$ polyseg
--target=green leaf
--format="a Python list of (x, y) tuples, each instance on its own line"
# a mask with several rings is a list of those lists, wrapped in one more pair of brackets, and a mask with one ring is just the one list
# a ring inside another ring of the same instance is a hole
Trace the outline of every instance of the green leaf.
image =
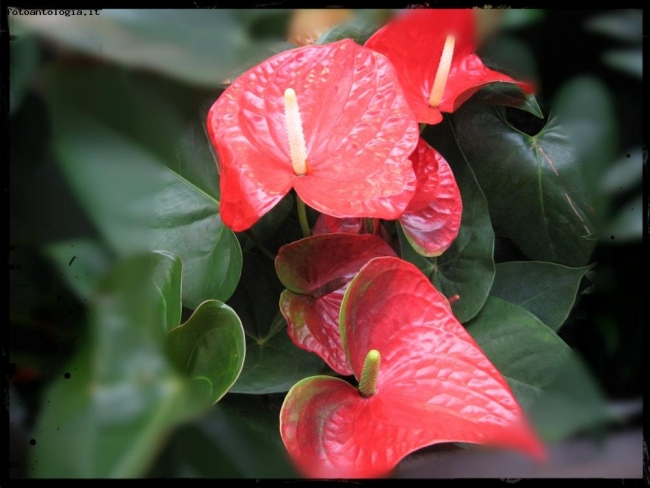
[(183, 303), (191, 308), (208, 299), (227, 300), (236, 287), (241, 268), (241, 251), (235, 235), (222, 223), (219, 214), (217, 170), (196, 114), (197, 106), (191, 102), (197, 97), (191, 92), (149, 81), (117, 70), (100, 69), (91, 70), (55, 69), (50, 73), (47, 82), (55, 151), (62, 169), (79, 201), (110, 245), (121, 254), (144, 249), (164, 249), (179, 255), (184, 265)]
[(102, 59), (106, 59), (130, 67), (153, 71), (198, 85), (214, 87), (219, 86), (236, 69), (253, 57), (269, 43), (268, 39), (257, 41), (253, 39), (255, 33), (249, 31), (251, 26), (241, 15), (238, 10), (222, 9), (102, 9), (97, 15), (79, 16), (17, 16), (21, 25), (65, 46)]
[(175, 254), (164, 251), (158, 251), (157, 253), (167, 257), (168, 259), (160, 261), (153, 271), (152, 279), (160, 294), (161, 298), (159, 303), (164, 321), (162, 329), (163, 334), (178, 326), (181, 319), (182, 308), (181, 299), (182, 260)]
[(527, 94), (518, 86), (511, 83), (491, 83), (480, 89), (477, 93), (473, 95), (472, 100), (487, 104), (502, 105), (520, 109), (525, 111), (539, 118), (545, 118), (533, 94)]
[(229, 302), (241, 317), (246, 333), (246, 361), (241, 375), (230, 391), (238, 393), (261, 394), (287, 392), (297, 381), (320, 372), (324, 365), (319, 357), (295, 346), (286, 331), (286, 322), (279, 310), (279, 297), (284, 288), (278, 279), (272, 260), (254, 253), (245, 253), (242, 275), (239, 285)]
[(216, 300), (210, 300), (201, 304), (185, 323), (169, 331), (167, 338), (167, 350), (173, 362), (193, 380), (193, 384), (198, 395), (208, 397), (211, 403), (216, 403), (227, 392), (237, 379), (242, 369), (246, 352), (244, 342), (244, 331), (240, 320), (232, 308)]
[(496, 273), (494, 282), (490, 291), (490, 295), (520, 306), (532, 313), (551, 329), (557, 331), (565, 321), (575, 302), (579, 285), (583, 277), (593, 266), (589, 266), (578, 268), (572, 268), (551, 263), (525, 261), (500, 263), (496, 265)]
[(68, 374), (55, 380), (43, 397), (43, 407), (38, 417), (32, 461), (33, 477), (94, 478), (134, 477), (141, 475), (154, 458), (165, 437), (173, 426), (195, 415), (206, 406), (189, 402), (187, 383), (167, 360), (163, 347), (162, 325), (165, 320), (160, 304), (162, 295), (152, 279), (154, 269), (159, 265), (167, 265), (171, 257), (161, 252), (132, 257), (118, 263), (100, 282), (92, 300), (89, 316), (90, 326), (88, 339), (65, 369)]
[(44, 254), (49, 258), (60, 273), (66, 283), (80, 300), (85, 301), (90, 298), (95, 287), (108, 270), (111, 263), (111, 254), (99, 243), (89, 239), (80, 239), (68, 241), (60, 241), (47, 245), (43, 250)]
[(467, 326), (468, 331), (491, 361), (504, 376), (521, 406), (544, 441), (555, 441), (573, 434), (582, 429), (602, 423), (607, 417), (604, 400), (601, 391), (573, 352), (552, 330), (523, 308), (491, 296), (481, 311)]
[(318, 38), (316, 45), (325, 44), (338, 41), (342, 39), (349, 38), (355, 41), (357, 44), (364, 45), (368, 39), (379, 27), (377, 23), (364, 19), (354, 18), (356, 19), (335, 26)]
[(157, 463), (157, 469), (150, 475), (154, 477), (195, 478), (297, 478), (298, 475), (290, 463), (280, 436), (279, 417), (275, 406), (262, 396), (236, 395), (229, 394), (206, 415), (191, 424), (180, 429), (167, 449)]
[(452, 310), (460, 322), (466, 322), (478, 313), (487, 297), (494, 278), (495, 268), (493, 257), (494, 236), (484, 195), (477, 183), (473, 173), (447, 124), (440, 124), (425, 130), (424, 135), (428, 142), (440, 152), (450, 165), (458, 184), (463, 204), (461, 225), (458, 236), (450, 248), (439, 257), (428, 259), (418, 255), (410, 246), (399, 229), (402, 257), (419, 267), (432, 281), (436, 288), (448, 297), (458, 294), (460, 299), (452, 304)]
[(467, 102), (451, 118), (457, 142), (470, 164), (487, 199), (491, 219), (496, 232), (511, 238), (529, 259), (552, 262), (577, 267), (587, 263), (595, 246), (594, 229), (590, 220), (589, 199), (583, 188), (582, 176), (571, 139), (565, 133), (558, 118), (552, 118), (537, 135), (531, 136), (512, 127), (501, 110)]

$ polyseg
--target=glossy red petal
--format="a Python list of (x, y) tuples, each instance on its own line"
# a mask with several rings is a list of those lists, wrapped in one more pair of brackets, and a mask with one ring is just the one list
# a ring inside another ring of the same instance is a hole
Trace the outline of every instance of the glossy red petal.
[[(475, 45), (475, 17), (472, 9), (412, 9), (388, 23), (369, 38), (365, 46), (387, 56), (395, 67), (406, 97), (419, 123), (438, 124), (442, 119), (442, 112), (451, 112), (455, 110), (484, 84), (496, 81), (516, 83), (529, 93), (534, 89), (531, 84), (516, 81), (505, 75), (488, 69), (474, 53)], [(436, 108), (429, 106), (429, 99), (439, 65), (445, 41), (451, 33), (456, 39), (450, 71), (440, 105)]]
[(440, 153), (427, 144), (425, 140), (421, 138), (419, 143), (411, 158), (418, 181), (416, 193), (402, 216), (399, 220), (407, 238), (414, 248), (421, 254), (427, 256), (437, 256), (443, 253), (457, 237), (460, 227), (462, 211), (462, 201), (456, 181), (450, 167)]
[(275, 263), (278, 276), (282, 282), (289, 290), (283, 292), (280, 302), (280, 308), (288, 324), (288, 333), (296, 345), (319, 355), (334, 370), (344, 375), (352, 374), (344, 353), (339, 334), (338, 317), (343, 294), (349, 282), (370, 259), (380, 256), (396, 256), (392, 248), (377, 236), (369, 234), (360, 235), (336, 233), (309, 237), (284, 246), (279, 251)]
[[(224, 222), (236, 230), (241, 230), (269, 209), (293, 186), (306, 204), (322, 212), (339, 217), (368, 216), (382, 218), (396, 218), (408, 204), (415, 188), (415, 178), (408, 157), (417, 143), (418, 133), (417, 123), (404, 97), (393, 67), (385, 57), (347, 39), (335, 43), (299, 48), (273, 56), (237, 78), (221, 95), (208, 113), (208, 130), (218, 153), (221, 172), (221, 205)], [(291, 161), (285, 119), (284, 92), (289, 87), (295, 91), (301, 117), (310, 171), (302, 176), (295, 175)]]
[(336, 289), (346, 284), (354, 277), (361, 267), (371, 259), (380, 256), (395, 256), (394, 250), (376, 235), (368, 234), (359, 235), (340, 233), (334, 233), (304, 238), (281, 247), (275, 260), (276, 271), (281, 282), (291, 291), (301, 294), (313, 294), (316, 290), (334, 282), (340, 282)]
[(377, 421), (374, 412), (381, 409), (382, 398), (375, 396), (366, 399), (360, 396), (358, 390), (343, 380), (325, 376), (316, 376), (298, 382), (287, 394), (280, 413), (280, 431), (282, 439), (297, 468), (306, 476), (314, 478), (371, 478), (386, 475), (407, 453), (400, 435), (405, 433), (399, 426)]
[(393, 256), (374, 259), (365, 265), (349, 285), (341, 308), (340, 323), (341, 334), (355, 377), (360, 377), (365, 357), (374, 348), (382, 355), (377, 383), (378, 391), (372, 398), (377, 402), (370, 415), (379, 424), (390, 425), (396, 429), (394, 439), (384, 439), (386, 445), (404, 445), (404, 454), (437, 442), (485, 443), (523, 450), (534, 456), (542, 457), (544, 450), (526, 421), (522, 412), (504, 378), (483, 353), (479, 347), (452, 314), (445, 299), (416, 267)]
[(338, 321), (341, 303), (347, 285), (319, 298), (314, 298), (309, 295), (297, 294), (285, 289), (280, 298), (280, 309), (287, 322), (287, 331), (294, 344), (321, 357), (333, 370), (345, 376), (353, 375), (353, 373), (341, 344)]

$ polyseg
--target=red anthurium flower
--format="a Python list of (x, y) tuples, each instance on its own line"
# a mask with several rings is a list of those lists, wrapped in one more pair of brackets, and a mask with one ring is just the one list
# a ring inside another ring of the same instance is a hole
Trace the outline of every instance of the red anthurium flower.
[(443, 253), (457, 237), (461, 225), (462, 201), (456, 181), (449, 165), (440, 153), (427, 144), (425, 140), (420, 138), (417, 148), (411, 155), (413, 166), (417, 179), (416, 193), (399, 220), (407, 238), (416, 251), (425, 256), (437, 256)]
[(237, 78), (222, 94), (209, 111), (207, 123), (210, 136), (219, 157), (221, 197), (220, 205), (222, 221), (234, 231), (247, 230), (293, 188), (306, 204), (321, 212), (338, 217), (371, 217), (393, 219), (400, 215), (412, 197), (415, 189), (415, 177), (408, 157), (417, 144), (418, 132), (417, 123), (403, 93), (393, 66), (383, 55), (345, 39), (331, 44), (303, 47), (281, 53), (268, 59)]
[(528, 93), (534, 91), (531, 84), (514, 80), (508, 76), (487, 68), (475, 53), (475, 18), (473, 9), (413, 9), (405, 12), (381, 28), (367, 40), (365, 46), (386, 55), (394, 64), (406, 96), (419, 122), (431, 124), (439, 123), (442, 119), (442, 112), (453, 112), (485, 84), (493, 82), (515, 83)]
[(338, 378), (318, 376), (301, 380), (287, 394), (280, 415), (280, 429), (284, 444), (299, 469), (307, 476), (347, 478), (385, 476), (407, 455), (422, 447), (441, 442), (459, 442), (487, 444), (522, 450), (539, 458), (544, 458), (544, 449), (525, 419), (519, 406), (505, 380), (450, 311), (444, 298), (414, 265), (393, 257), (379, 257), (367, 263), (349, 285), (342, 304), (340, 322), (342, 341), (354, 374), (359, 381), (359, 389)]
[(276, 258), (276, 271), (281, 281), (287, 288), (282, 294), (280, 300), (280, 308), (288, 324), (288, 333), (296, 345), (317, 354), (334, 370), (343, 375), (351, 375), (352, 371), (347, 361), (341, 342), (339, 331), (339, 312), (344, 293), (348, 284), (363, 265), (373, 258), (380, 256), (396, 256), (392, 248), (377, 236), (370, 234), (359, 235), (339, 233), (309, 237), (284, 246), (280, 249)]
[[(399, 220), (407, 238), (412, 245), (420, 254), (431, 257), (440, 255), (452, 244), (458, 234), (461, 222), (462, 202), (459, 190), (450, 167), (440, 153), (427, 144), (421, 137), (417, 147), (410, 157), (417, 180), (416, 193)], [(320, 215), (314, 228), (314, 234), (321, 234), (329, 232), (361, 233), (363, 229), (363, 220), (359, 218), (336, 219), (330, 216)]]

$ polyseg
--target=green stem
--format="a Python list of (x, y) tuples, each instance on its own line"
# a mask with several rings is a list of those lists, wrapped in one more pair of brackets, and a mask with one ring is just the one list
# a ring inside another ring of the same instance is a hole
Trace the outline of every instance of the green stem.
[(374, 234), (375, 232), (375, 227), (374, 222), (376, 221), (372, 218), (366, 218), (365, 220), (367, 229), (367, 233)]
[(306, 207), (304, 203), (296, 192), (296, 199), (297, 211), (299, 219), (300, 225), (302, 231), (303, 237), (310, 237), (311, 235), (308, 220), (307, 221)]
[(380, 353), (374, 349), (369, 351), (364, 362), (359, 383), (359, 390), (362, 396), (369, 397), (377, 392), (377, 381), (380, 363)]
[(422, 133), (427, 126), (427, 124), (425, 123), (420, 123), (419, 126), (419, 131), (421, 135)]

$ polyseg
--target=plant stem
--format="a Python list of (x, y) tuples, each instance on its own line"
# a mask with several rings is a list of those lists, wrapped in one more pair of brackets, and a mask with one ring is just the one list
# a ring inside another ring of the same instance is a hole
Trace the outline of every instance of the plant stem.
[(366, 221), (367, 233), (374, 234), (375, 229), (374, 226), (374, 219), (372, 218), (366, 218), (365, 221)]
[(307, 221), (306, 207), (304, 203), (296, 192), (296, 199), (297, 211), (299, 219), (300, 225), (302, 231), (303, 237), (310, 237), (311, 235), (308, 220)]

